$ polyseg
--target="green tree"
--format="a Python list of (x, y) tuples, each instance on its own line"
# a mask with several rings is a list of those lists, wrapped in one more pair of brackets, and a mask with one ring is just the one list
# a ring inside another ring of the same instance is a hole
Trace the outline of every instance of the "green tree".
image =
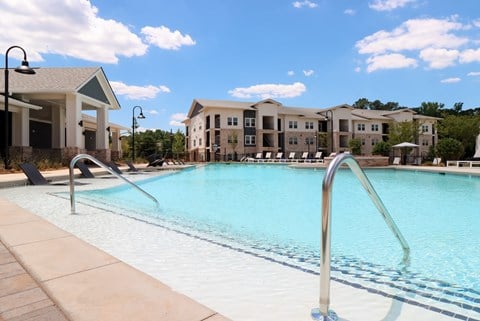
[(374, 145), (372, 152), (373, 155), (376, 155), (389, 156), (392, 148), (390, 143), (388, 142), (381, 141)]
[(357, 109), (370, 109), (370, 103), (368, 99), (366, 98), (360, 98), (351, 106)]
[(461, 142), (455, 139), (451, 138), (442, 138), (444, 139), (440, 139), (436, 147), (436, 154), (442, 158), (445, 162), (448, 160), (455, 160), (460, 159), (464, 152), (463, 147)]
[(175, 134), (174, 133), (173, 140), (172, 151), (177, 159), (181, 156), (183, 157), (185, 150), (185, 138), (183, 134), (183, 133), (178, 130)]
[(388, 140), (391, 145), (398, 144), (404, 142), (415, 142), (418, 138), (420, 133), (419, 130), (419, 124), (414, 121), (404, 121), (400, 122), (390, 123), (389, 129)]
[(465, 154), (460, 156), (470, 157), (474, 155), (475, 150), (476, 138), (480, 131), (480, 116), (472, 116), (464, 115), (460, 116), (450, 115), (438, 122), (438, 131), (439, 139), (447, 138), (451, 138), (457, 140), (463, 145)]
[(362, 144), (361, 140), (357, 138), (352, 138), (354, 139), (349, 140), (348, 144), (350, 150), (353, 155), (361, 155), (361, 150)]
[(444, 106), (444, 104), (443, 103), (433, 102), (422, 102), (420, 107), (417, 109), (418, 113), (419, 113), (426, 116), (437, 117), (442, 117), (442, 110)]

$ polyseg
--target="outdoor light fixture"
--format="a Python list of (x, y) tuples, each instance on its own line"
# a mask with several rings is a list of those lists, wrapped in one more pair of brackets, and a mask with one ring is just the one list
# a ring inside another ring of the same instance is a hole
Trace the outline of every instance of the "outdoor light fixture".
[(132, 110), (132, 161), (135, 161), (135, 129), (136, 125), (135, 114), (135, 109), (139, 108), (140, 110), (140, 114), (136, 117), (140, 119), (144, 119), (146, 118), (143, 114), (143, 110), (141, 106), (134, 106)]
[(106, 131), (110, 132), (111, 129), (109, 125), (106, 129)]
[(82, 127), (83, 127), (83, 120), (80, 120), (78, 123), (79, 126)]
[[(331, 136), (331, 150), (332, 154), (334, 152), (334, 148), (333, 125), (333, 114), (332, 110), (328, 110), (324, 113), (326, 114), (325, 119), (330, 122)], [(326, 116), (329, 115), (327, 114), (330, 113), (330, 117)]]
[(9, 126), (9, 106), (8, 102), (9, 96), (9, 80), (8, 59), (8, 55), (11, 49), (17, 48), (23, 51), (24, 57), (20, 67), (15, 68), (15, 71), (24, 74), (35, 74), (35, 71), (29, 67), (29, 64), (27, 60), (27, 56), (25, 51), (22, 47), (18, 46), (12, 46), (8, 48), (5, 54), (5, 68), (4, 73), (5, 77), (4, 82), (5, 86), (4, 93), (4, 112), (5, 118), (4, 151), (4, 169), (10, 169), (9, 148), (9, 133), (10, 135)]

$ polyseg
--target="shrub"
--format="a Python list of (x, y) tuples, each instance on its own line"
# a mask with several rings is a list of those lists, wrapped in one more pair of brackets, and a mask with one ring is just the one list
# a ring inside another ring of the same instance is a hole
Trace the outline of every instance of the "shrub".
[(349, 141), (349, 148), (352, 154), (355, 155), (360, 155), (361, 153), (361, 148), (362, 144), (360, 139), (354, 138)]
[(381, 141), (374, 145), (373, 149), (372, 154), (375, 155), (389, 156), (390, 154), (391, 148), (391, 144), (387, 142)]
[(461, 142), (455, 139), (451, 138), (442, 138), (444, 139), (440, 139), (436, 147), (437, 155), (441, 157), (444, 161), (451, 160), (455, 160), (460, 159), (460, 158), (463, 154), (464, 150), (463, 146)]

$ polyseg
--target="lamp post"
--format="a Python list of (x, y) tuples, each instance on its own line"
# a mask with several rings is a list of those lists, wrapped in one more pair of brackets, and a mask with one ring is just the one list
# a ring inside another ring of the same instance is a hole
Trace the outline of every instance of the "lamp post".
[(135, 129), (136, 125), (135, 114), (135, 109), (139, 108), (140, 110), (140, 114), (136, 117), (140, 119), (144, 119), (146, 118), (143, 114), (143, 110), (141, 106), (134, 106), (132, 110), (132, 159), (133, 163), (135, 160)]
[[(328, 110), (325, 112), (326, 116), (325, 116), (327, 120), (328, 121), (330, 122), (331, 136), (331, 153), (335, 152), (334, 151), (334, 139), (333, 134), (334, 136), (333, 129), (333, 112), (330, 110)], [(328, 113), (330, 113), (330, 117), (328, 117)]]
[(4, 119), (5, 117), (4, 126), (5, 126), (4, 133), (4, 169), (10, 169), (9, 148), (9, 133), (10, 135), (9, 126), (9, 101), (8, 103), (9, 95), (9, 81), (8, 58), (9, 51), (15, 48), (22, 50), (24, 57), (22, 61), (21, 66), (15, 68), (15, 71), (20, 73), (27, 74), (35, 74), (35, 71), (29, 67), (29, 64), (27, 60), (27, 56), (25, 51), (22, 47), (18, 46), (12, 46), (8, 48), (5, 54), (5, 58), (4, 83), (5, 87), (4, 92)]

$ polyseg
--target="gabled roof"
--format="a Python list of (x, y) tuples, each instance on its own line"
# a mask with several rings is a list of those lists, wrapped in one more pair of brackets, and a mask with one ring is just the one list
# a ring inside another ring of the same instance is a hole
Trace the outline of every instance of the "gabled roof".
[[(9, 73), (9, 92), (16, 94), (40, 94), (79, 93), (104, 103), (110, 105), (111, 109), (120, 109), (119, 103), (110, 85), (102, 68), (100, 67), (60, 67), (52, 68), (51, 67), (35, 69), (35, 75), (26, 75), (15, 72), (12, 68)], [(4, 84), (4, 77), (0, 77), (0, 92), (3, 92)]]

